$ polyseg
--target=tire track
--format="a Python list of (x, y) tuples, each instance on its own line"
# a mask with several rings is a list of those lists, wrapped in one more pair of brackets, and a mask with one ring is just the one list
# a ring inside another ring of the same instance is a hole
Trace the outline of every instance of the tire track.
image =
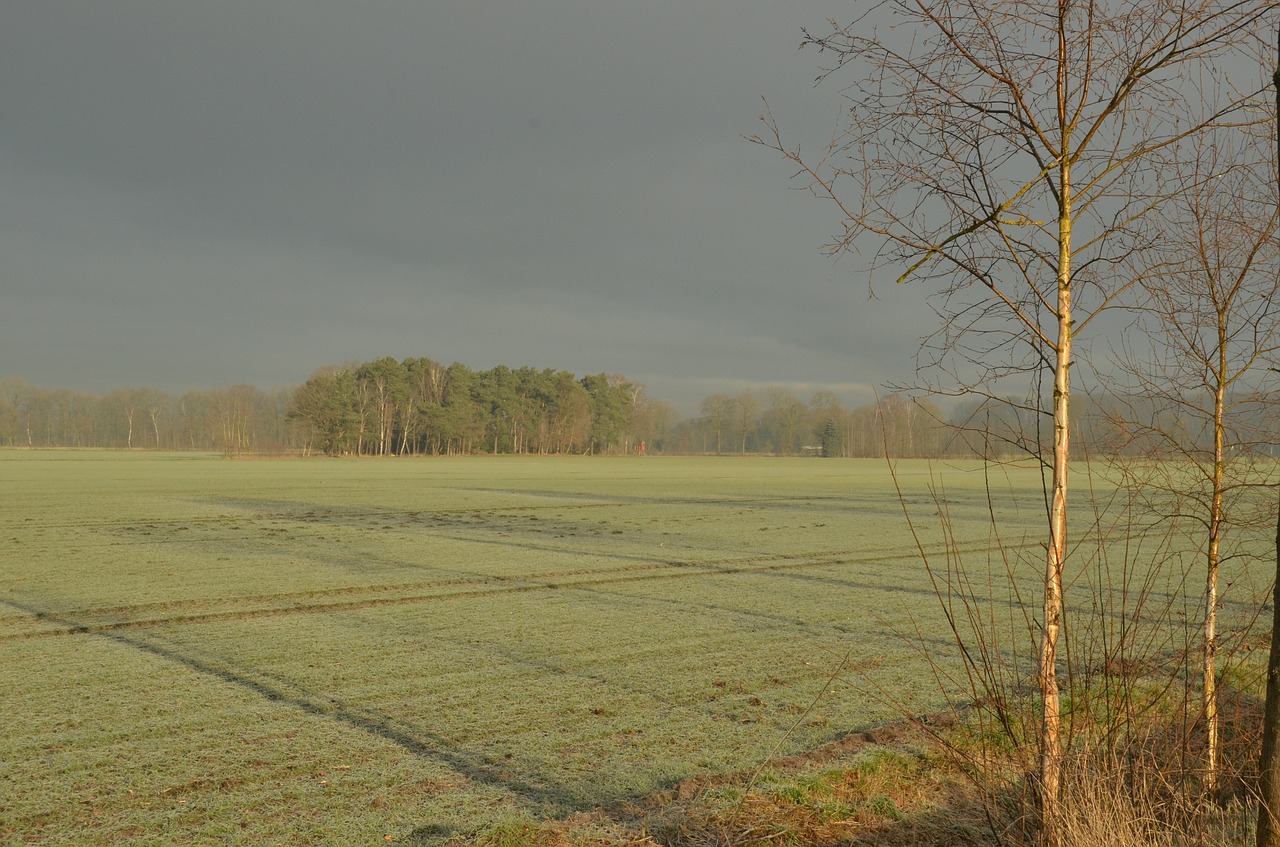
[[(914, 551), (868, 557), (853, 556), (854, 551), (829, 551), (814, 553), (761, 557), (744, 557), (698, 562), (674, 562), (618, 568), (599, 568), (508, 577), (496, 576), (477, 581), (451, 580), (446, 582), (408, 583), (395, 588), (377, 586), (291, 594), (265, 595), (258, 599), (272, 603), (262, 608), (237, 608), (125, 620), (95, 622), (85, 619), (120, 613), (122, 606), (107, 610), (62, 611), (42, 609), (12, 600), (0, 600), (0, 604), (38, 621), (56, 623), (57, 628), (2, 634), (0, 643), (46, 638), (285, 616), (299, 614), (323, 614), (493, 596), (700, 577), (717, 577), (796, 571), (834, 565), (869, 565), (918, 560), (919, 554)], [(416, 592), (398, 596), (362, 596), (330, 601), (282, 603), (291, 598), (325, 597), (454, 585), (460, 590)], [(917, 590), (933, 595), (931, 589), (881, 585), (887, 591)], [(958, 551), (974, 553), (991, 549), (981, 545)], [(197, 607), (210, 601), (178, 601)], [(169, 604), (144, 604), (151, 608), (174, 608)], [(1039, 546), (1035, 541), (1016, 546), (1023, 548)], [(123, 611), (138, 611), (140, 607), (123, 607)]]

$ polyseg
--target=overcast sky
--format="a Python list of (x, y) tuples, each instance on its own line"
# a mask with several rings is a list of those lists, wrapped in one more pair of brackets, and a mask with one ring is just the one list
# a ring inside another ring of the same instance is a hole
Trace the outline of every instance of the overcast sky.
[(820, 249), (840, 223), (828, 207), (789, 187), (790, 170), (780, 158), (748, 142), (765, 98), (793, 138), (814, 147), (827, 138), (840, 113), (839, 85), (812, 86), (823, 57), (797, 49), (803, 27), (820, 30), (826, 17), (849, 18), (850, 4), (804, 0), (411, 0), (388, 2), (5, 0), (0, 24), (0, 372), (43, 386), (96, 391), (136, 384), (175, 392), (245, 382), (267, 388), (300, 383), (318, 366), (385, 356), (424, 356), (484, 369), (499, 364), (624, 374), (688, 412), (708, 393), (781, 384), (805, 398), (832, 389), (850, 403), (866, 402), (872, 386), (909, 377), (917, 338), (930, 326), (918, 291), (881, 284), (873, 301), (853, 262), (831, 260)]

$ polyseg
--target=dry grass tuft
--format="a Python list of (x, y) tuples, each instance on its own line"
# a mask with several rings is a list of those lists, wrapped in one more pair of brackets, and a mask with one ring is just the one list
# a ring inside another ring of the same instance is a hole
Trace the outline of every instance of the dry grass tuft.
[(1251, 812), (1245, 804), (1233, 799), (1224, 805), (1203, 797), (1190, 795), (1167, 782), (1158, 769), (1134, 769), (1132, 763), (1113, 758), (1080, 757), (1073, 762), (1063, 786), (1062, 847), (1095, 847), (1100, 844), (1121, 847), (1191, 847), (1195, 845), (1243, 845), (1252, 841)]

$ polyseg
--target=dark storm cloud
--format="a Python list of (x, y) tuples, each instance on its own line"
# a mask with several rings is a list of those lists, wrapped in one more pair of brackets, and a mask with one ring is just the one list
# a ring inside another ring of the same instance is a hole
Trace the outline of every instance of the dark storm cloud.
[(914, 301), (893, 292), (869, 304), (864, 283), (817, 249), (836, 222), (826, 209), (787, 188), (785, 165), (746, 142), (763, 95), (808, 138), (830, 129), (840, 102), (835, 88), (812, 91), (816, 57), (795, 51), (801, 26), (819, 24), (831, 11), (816, 3), (719, 2), (145, 3), (49, 2), (7, 3), (0, 28), (0, 169), (6, 186), (0, 204), (5, 305), (0, 322), (0, 370), (43, 384), (100, 390), (128, 383), (175, 389), (243, 381), (269, 385), (301, 381), (313, 367), (352, 358), (422, 355), (484, 367), (500, 363), (625, 372), (682, 403), (715, 388), (766, 384), (861, 386), (904, 377), (921, 324)]

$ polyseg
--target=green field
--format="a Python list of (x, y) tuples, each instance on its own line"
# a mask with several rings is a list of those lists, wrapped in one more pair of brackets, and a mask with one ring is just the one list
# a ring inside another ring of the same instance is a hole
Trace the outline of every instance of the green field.
[[(884, 462), (869, 460), (690, 458), (502, 458), (232, 461), (190, 454), (1, 452), (0, 585), (0, 841), (17, 844), (432, 844), (513, 818), (556, 816), (653, 791), (688, 776), (747, 768), (773, 752), (795, 752), (894, 716), (885, 697), (924, 712), (941, 704), (941, 695), (910, 633), (946, 660), (954, 653)], [(899, 481), (932, 550), (943, 549), (933, 490), (947, 502), (954, 547), (980, 552), (993, 546), (982, 476), (976, 466), (899, 464)], [(1012, 494), (997, 515), (1010, 545), (1042, 514), (1038, 477), (1029, 470), (999, 480)]]

